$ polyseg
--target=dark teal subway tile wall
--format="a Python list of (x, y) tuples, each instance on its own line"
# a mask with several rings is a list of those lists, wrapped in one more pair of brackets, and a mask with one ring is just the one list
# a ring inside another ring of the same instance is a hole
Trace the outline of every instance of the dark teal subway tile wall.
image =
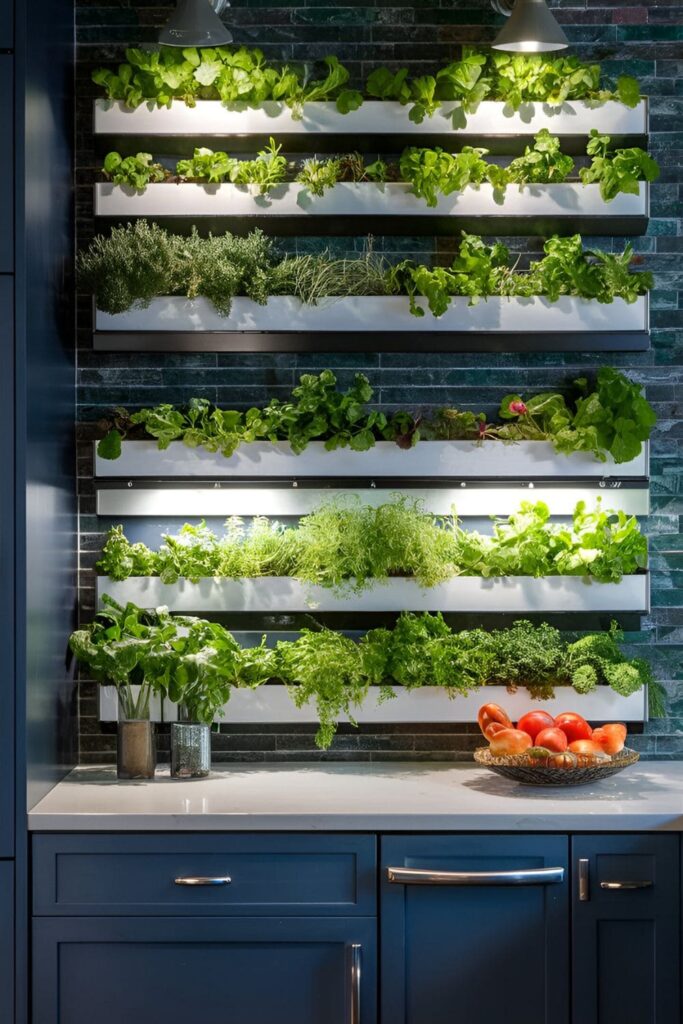
[[(344, 382), (359, 369), (371, 378), (379, 405), (418, 408), (452, 404), (492, 412), (502, 391), (554, 387), (608, 360), (643, 382), (660, 418), (653, 440), (652, 513), (645, 523), (652, 549), (653, 607), (640, 632), (627, 634), (629, 649), (648, 655), (668, 692), (668, 718), (648, 724), (632, 742), (645, 756), (667, 759), (683, 757), (683, 305), (683, 236), (680, 219), (683, 178), (681, 21), (678, 0), (630, 3), (619, 0), (557, 0), (552, 5), (580, 58), (600, 60), (608, 73), (638, 75), (650, 97), (651, 150), (662, 166), (661, 180), (652, 187), (652, 218), (647, 235), (633, 242), (644, 268), (655, 272), (656, 288), (652, 295), (652, 351), (596, 357), (590, 353), (451, 355), (423, 352), (379, 355), (375, 353), (294, 356), (253, 354), (105, 354), (92, 352), (89, 296), (79, 299), (79, 460), (82, 617), (87, 620), (93, 609), (93, 563), (102, 538), (95, 512), (89, 440), (93, 424), (112, 403), (132, 407), (163, 401), (180, 402), (196, 394), (241, 407), (286, 394), (301, 373), (332, 367)], [(357, 83), (381, 62), (423, 73), (457, 55), (463, 44), (487, 44), (493, 38), (495, 21), (488, 0), (385, 0), (337, 3), (296, 0), (241, 0), (226, 13), (237, 42), (261, 47), (269, 57), (306, 61), (334, 52), (348, 65)], [(343, 727), (331, 751), (322, 756), (313, 746), (313, 727), (231, 727), (228, 722), (214, 739), (216, 758), (227, 761), (460, 759), (469, 757), (478, 735), (472, 726)], [(78, 0), (77, 225), (81, 245), (93, 235), (91, 188), (98, 167), (91, 136), (92, 67), (119, 60), (126, 45), (151, 44), (173, 5), (153, 0)], [(81, 755), (84, 763), (114, 759), (115, 730), (97, 721), (95, 686), (86, 682), (81, 685)], [(374, 239), (375, 248), (392, 258), (447, 259), (454, 241), (412, 237)], [(307, 252), (326, 247), (338, 255), (360, 251), (363, 238), (282, 239), (286, 251)], [(522, 256), (540, 251), (539, 239), (510, 239), (511, 247)], [(589, 239), (590, 244), (613, 250), (623, 247), (622, 238)]]

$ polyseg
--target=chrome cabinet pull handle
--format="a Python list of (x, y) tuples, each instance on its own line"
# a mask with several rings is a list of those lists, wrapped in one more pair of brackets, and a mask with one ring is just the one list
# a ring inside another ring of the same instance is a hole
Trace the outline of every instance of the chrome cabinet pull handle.
[(580, 902), (588, 902), (590, 899), (590, 861), (586, 858), (581, 858), (578, 862), (578, 898)]
[(174, 879), (174, 883), (179, 886), (220, 886), (229, 885), (232, 880), (229, 876), (181, 876)]
[(349, 1024), (360, 1024), (361, 976), (362, 948), (361, 944), (354, 943), (349, 946), (350, 958), (349, 987)]
[(542, 885), (564, 882), (565, 871), (564, 867), (551, 867), (505, 871), (476, 872), (472, 871), (442, 871), (393, 867), (387, 867), (387, 878), (390, 883), (410, 885), (481, 886), (492, 885)]
[(620, 891), (627, 890), (635, 890), (651, 888), (655, 884), (650, 880), (645, 880), (641, 881), (602, 881), (600, 884), (601, 889), (608, 890), (616, 890)]

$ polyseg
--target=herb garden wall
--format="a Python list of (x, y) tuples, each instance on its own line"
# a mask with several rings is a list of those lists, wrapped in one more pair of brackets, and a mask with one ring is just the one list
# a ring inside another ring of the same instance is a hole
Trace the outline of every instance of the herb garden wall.
[[(99, 421), (115, 406), (134, 409), (201, 398), (229, 408), (244, 409), (288, 397), (302, 373), (332, 369), (342, 387), (350, 385), (356, 372), (365, 373), (374, 391), (372, 402), (387, 415), (399, 408), (429, 415), (442, 406), (484, 412), (493, 419), (502, 395), (565, 389), (570, 381), (607, 364), (618, 368), (643, 385), (659, 418), (650, 443), (651, 514), (641, 522), (650, 544), (651, 612), (641, 619), (641, 630), (626, 632), (625, 654), (646, 656), (667, 692), (666, 716), (650, 722), (628, 742), (646, 755), (663, 758), (683, 755), (683, 532), (681, 528), (683, 357), (681, 190), (679, 179), (683, 150), (679, 126), (683, 100), (676, 94), (681, 32), (676, 2), (635, 3), (562, 1), (552, 5), (579, 58), (600, 61), (607, 74), (633, 74), (650, 100), (649, 151), (660, 163), (661, 177), (650, 186), (650, 219), (644, 236), (631, 238), (583, 235), (583, 245), (618, 254), (632, 240), (641, 268), (655, 273), (655, 288), (650, 294), (651, 349), (627, 351), (515, 351), (448, 352), (421, 336), (418, 345), (401, 344), (408, 351), (377, 351), (369, 337), (358, 350), (298, 352), (165, 352), (101, 351), (94, 348), (92, 295), (80, 294), (78, 310), (79, 481), (81, 552), (81, 620), (90, 621), (97, 605), (95, 564), (101, 554), (107, 529), (122, 520), (113, 513), (98, 515), (91, 443)], [(489, 0), (353, 3), (243, 0), (227, 11), (236, 44), (260, 47), (271, 60), (313, 61), (333, 53), (349, 68), (357, 86), (379, 65), (423, 75), (459, 56), (462, 44), (486, 46), (496, 32)], [(329, 750), (323, 753), (314, 746), (315, 725), (231, 725), (229, 711), (214, 740), (215, 760), (392, 759), (465, 759), (477, 743), (477, 727), (456, 722), (341, 725)], [(127, 47), (154, 43), (170, 7), (147, 0), (80, 1), (77, 6), (77, 230), (80, 249), (95, 235), (93, 187), (103, 160), (93, 141), (92, 99), (101, 93), (90, 81), (94, 67), (117, 65)], [(80, 761), (91, 764), (115, 757), (115, 724), (100, 721), (96, 686), (85, 678), (80, 685)], [(374, 250), (396, 262), (408, 258), (438, 266), (451, 262), (460, 238), (375, 232)], [(300, 236), (293, 225), (279, 243), (284, 252), (302, 254), (327, 250), (338, 256), (360, 255), (366, 243), (365, 236)], [(156, 548), (160, 534), (191, 518), (161, 501), (134, 537)], [(522, 266), (543, 254), (539, 236), (504, 239)], [(462, 627), (494, 622), (478, 604), (460, 618)], [(245, 611), (240, 618), (240, 639), (263, 627)], [(276, 636), (285, 637), (283, 621), (275, 613), (266, 624)], [(363, 624), (349, 615), (337, 623), (362, 632)], [(581, 620), (581, 629), (603, 627), (596, 621)], [(411, 231), (417, 230), (414, 218), (405, 222)]]

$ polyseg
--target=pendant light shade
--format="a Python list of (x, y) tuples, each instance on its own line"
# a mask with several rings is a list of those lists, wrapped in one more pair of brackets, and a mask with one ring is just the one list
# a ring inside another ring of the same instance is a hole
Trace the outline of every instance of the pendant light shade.
[[(507, 51), (522, 53), (533, 53), (553, 51), (567, 48), (569, 44), (566, 35), (547, 6), (546, 0), (516, 0), (508, 21), (504, 26), (492, 44), (492, 48)], [(503, 3), (494, 1), (494, 7), (499, 11), (503, 9)]]
[(178, 47), (210, 47), (230, 44), (233, 40), (233, 36), (223, 24), (208, 0), (178, 0), (176, 10), (160, 33), (159, 40), (162, 45)]

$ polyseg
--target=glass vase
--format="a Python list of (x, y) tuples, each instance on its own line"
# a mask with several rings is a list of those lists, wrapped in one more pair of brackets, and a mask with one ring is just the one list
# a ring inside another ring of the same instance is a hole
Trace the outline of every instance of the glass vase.
[(207, 777), (210, 771), (211, 757), (210, 725), (184, 720), (171, 723), (171, 777), (185, 779)]
[(127, 780), (134, 779), (154, 779), (156, 764), (156, 749), (154, 724), (148, 719), (120, 719), (118, 725), (117, 752), (117, 775), (119, 779)]

